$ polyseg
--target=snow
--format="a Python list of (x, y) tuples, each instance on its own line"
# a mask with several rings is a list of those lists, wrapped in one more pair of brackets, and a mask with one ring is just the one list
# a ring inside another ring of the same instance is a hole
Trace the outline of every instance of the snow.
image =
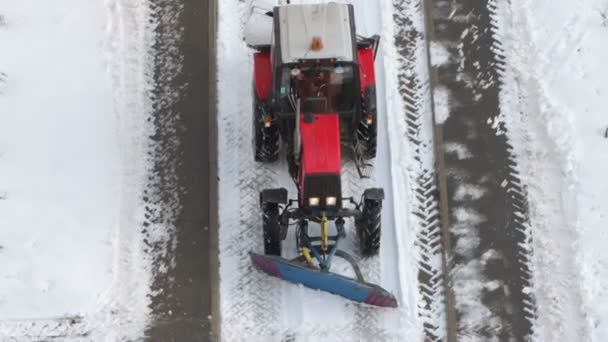
[[(116, 119), (104, 117), (112, 111), (112, 96), (100, 59), (89, 55), (96, 50), (97, 41), (86, 37), (100, 34), (98, 27), (104, 25), (98, 16), (92, 15), (100, 6), (87, 6), (83, 16), (78, 16), (67, 7), (24, 3), (5, 12), (20, 26), (4, 34), (2, 64), (10, 76), (2, 102), (2, 167), (0, 177), (5, 198), (0, 208), (1, 232), (4, 285), (0, 319), (23, 319), (34, 315), (45, 317), (93, 311), (98, 295), (110, 285), (111, 233), (117, 222), (117, 212), (114, 208), (114, 195), (120, 187), (118, 147), (115, 141)], [(65, 56), (66, 49), (79, 45), (83, 48), (69, 56)], [(82, 34), (69, 34), (73, 24), (82, 28)], [(66, 249), (71, 244), (78, 244), (83, 250)], [(38, 42), (24, 46), (23, 41)], [(43, 7), (37, 11), (31, 11), (31, 7)], [(102, 271), (89, 274), (91, 268)], [(71, 264), (70, 268), (53, 266)], [(64, 36), (61, 43), (55, 38)], [(63, 18), (59, 23), (53, 18)]]
[[(147, 7), (131, 5), (126, 11), (121, 0), (85, 3), (75, 0), (44, 1), (0, 1), (0, 4), (0, 167), (0, 279), (0, 339), (37, 340), (53, 336), (81, 336), (86, 333), (91, 338), (135, 339), (143, 333), (147, 313), (145, 292), (149, 276), (139, 248), (137, 199), (141, 192), (143, 145), (138, 143), (144, 135), (143, 125), (132, 124), (140, 119), (143, 124), (144, 108), (126, 108), (123, 96), (131, 95), (133, 103), (145, 97), (145, 92), (120, 94), (115, 90), (130, 74), (121, 73), (121, 79), (111, 78), (118, 62), (129, 64), (121, 54), (138, 32), (117, 32), (117, 25), (129, 21), (145, 28)], [(139, 57), (131, 54), (132, 63), (141, 65)]]
[(433, 95), (435, 119), (437, 124), (444, 124), (449, 117), (450, 113), (450, 91), (446, 87), (442, 86), (436, 86), (433, 90)]
[(604, 341), (608, 340), (608, 259), (606, 226), (608, 226), (608, 182), (605, 176), (608, 169), (608, 140), (603, 135), (607, 125), (608, 92), (606, 62), (608, 55), (605, 40), (608, 31), (603, 14), (608, 7), (607, 1), (589, 0), (583, 4), (569, 1), (521, 0), (500, 8), (500, 30), (507, 48), (507, 69), (504, 76), (505, 84), (501, 92), (502, 120), (506, 125), (508, 137), (513, 140), (523, 181), (528, 189), (533, 240), (533, 292), (537, 303), (537, 318), (535, 324), (535, 336), (537, 340), (571, 340)]
[(6, 73), (2, 72), (0, 72), (0, 95), (4, 93), (5, 92), (6, 80), (7, 76)]
[(462, 160), (469, 159), (473, 157), (472, 153), (469, 150), (464, 144), (453, 142), (448, 142), (444, 144), (445, 151), (447, 154), (451, 154), (455, 155), (458, 160)]
[(473, 201), (478, 200), (483, 197), (486, 191), (483, 187), (478, 185), (472, 184), (459, 184), (454, 194), (454, 201), (463, 201), (468, 200)]
[[(453, 254), (462, 261), (455, 265), (452, 271), (453, 288), (455, 297), (456, 309), (459, 314), (459, 326), (465, 331), (473, 332), (478, 330), (480, 322), (483, 322), (485, 328), (491, 331), (500, 331), (503, 321), (495, 314), (480, 300), (487, 291), (492, 291), (502, 287), (501, 281), (495, 280), (488, 280), (484, 274), (487, 261), (499, 257), (496, 251), (489, 250), (479, 259), (477, 254), (480, 242), (479, 233), (479, 225), (486, 221), (485, 217), (472, 208), (463, 206), (452, 209), (450, 231), (456, 238), (456, 244), (452, 246)], [(458, 336), (463, 340), (478, 340), (483, 337), (472, 334)], [(476, 186), (466, 184), (466, 188), (473, 188)]]
[(253, 7), (251, 15), (244, 30), (245, 32), (244, 37), (247, 45), (252, 46), (270, 45), (272, 41), (273, 25), (273, 18), (265, 14), (272, 11), (272, 6), (262, 8), (258, 7)]
[(430, 50), (431, 64), (434, 66), (440, 66), (445, 64), (449, 62), (450, 54), (445, 45), (441, 43), (436, 41), (432, 41), (429, 45), (430, 45)]
[[(478, 299), (484, 293), (486, 289), (494, 290), (501, 286), (497, 281), (486, 281), (482, 275), (484, 267), (479, 260), (473, 259), (468, 263), (463, 265), (459, 265), (454, 269), (453, 282), (455, 290), (455, 296), (458, 310), (462, 313), (460, 320), (460, 325), (471, 331), (475, 330), (477, 322), (484, 322), (486, 327), (492, 331), (499, 331), (501, 327), (502, 323), (501, 319), (493, 314), (489, 308), (482, 304)], [(462, 341), (478, 341), (483, 340), (480, 336), (458, 336)], [(470, 279), (479, 279), (476, 281), (470, 281)]]

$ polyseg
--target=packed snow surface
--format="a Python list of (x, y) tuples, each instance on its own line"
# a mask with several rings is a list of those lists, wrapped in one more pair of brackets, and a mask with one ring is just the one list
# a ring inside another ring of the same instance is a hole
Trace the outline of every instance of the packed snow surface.
[(506, 121), (509, 138), (513, 140), (524, 182), (528, 188), (533, 239), (534, 273), (534, 293), (537, 303), (536, 336), (538, 341), (608, 341), (608, 235), (606, 231), (608, 224), (608, 140), (605, 135), (608, 127), (608, 70), (605, 66), (608, 56), (606, 41), (608, 34), (608, 2), (604, 0), (589, 0), (582, 3), (564, 0), (520, 0), (500, 5), (499, 18), (506, 46), (508, 67), (502, 92), (502, 120)]
[[(45, 339), (49, 336), (96, 335), (119, 339), (130, 335), (111, 328), (133, 324), (135, 335), (143, 329), (147, 275), (140, 264), (138, 248), (137, 206), (143, 145), (137, 145), (138, 137), (143, 137), (143, 125), (133, 125), (134, 120), (144, 122), (142, 107), (129, 107), (118, 94), (131, 97), (130, 102), (135, 104), (144, 92), (134, 93), (121, 86), (133, 76), (125, 69), (118, 69), (117, 64), (127, 65), (125, 49), (129, 47), (128, 37), (139, 33), (123, 22), (137, 23), (146, 8), (136, 5), (125, 8), (121, 0), (83, 2), (78, 0), (36, 1), (31, 0), (13, 1), (1, 0), (0, 5), (0, 161), (0, 295), (0, 339), (13, 338), (20, 341)], [(131, 52), (132, 62), (144, 66)]]
[(1, 6), (9, 27), (0, 33), (2, 50), (0, 66), (7, 75), (4, 94), (0, 99), (0, 152), (0, 187), (5, 197), (0, 203), (1, 278), (0, 319), (23, 319), (35, 317), (52, 317), (92, 312), (103, 293), (111, 284), (112, 233), (117, 224), (119, 211), (116, 196), (120, 188), (120, 154), (116, 136), (118, 123), (112, 109), (112, 94), (99, 50), (103, 32), (104, 18), (96, 13), (103, 12), (102, 4), (77, 5), (70, 0), (61, 6), (54, 2), (20, 1), (11, 6)]

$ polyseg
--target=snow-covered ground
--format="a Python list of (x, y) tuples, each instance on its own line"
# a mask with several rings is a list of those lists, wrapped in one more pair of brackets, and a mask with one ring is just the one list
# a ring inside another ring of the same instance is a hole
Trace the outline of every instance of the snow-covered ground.
[[(140, 229), (143, 212), (139, 205), (146, 171), (146, 117), (150, 114), (148, 41), (153, 27), (147, 1), (107, 0), (103, 2), (0, 0), (0, 266), (0, 340), (24, 341), (57, 338), (89, 340), (136, 340), (147, 324), (147, 295), (151, 259), (142, 252)], [(404, 56), (393, 36), (405, 25), (421, 32), (423, 23), (420, 1), (354, 0), (359, 34), (382, 34), (382, 44), (376, 65), (380, 122), (379, 154), (372, 179), (360, 183), (351, 161), (344, 164), (345, 195), (359, 196), (362, 186), (383, 186), (387, 193), (383, 218), (384, 231), (380, 256), (361, 264), (365, 277), (396, 293), (400, 306), (397, 310), (372, 308), (270, 278), (254, 270), (247, 254), (251, 250), (262, 251), (261, 216), (256, 204), (259, 189), (292, 185), (284, 161), (273, 165), (254, 164), (251, 152), (251, 73), (241, 71), (243, 65), (251, 70), (251, 50), (241, 41), (252, 1), (220, 0), (219, 5), (218, 63), (220, 190), (220, 294), (223, 338), (228, 341), (316, 340), (335, 341), (424, 339), (425, 325), (434, 327), (440, 339), (445, 333), (441, 290), (433, 287), (436, 302), (423, 297), (419, 280), (421, 262), (435, 271), (441, 269), (440, 251), (425, 245), (420, 219), (416, 215), (416, 190), (433, 175), (428, 79), (424, 50)], [(532, 244), (532, 289), (537, 308), (534, 326), (536, 341), (608, 341), (608, 182), (608, 112), (608, 71), (604, 65), (608, 57), (608, 0), (588, 0), (584, 3), (562, 0), (489, 1), (496, 6), (497, 38), (503, 45), (507, 63), (502, 79), (500, 119), (517, 156), (518, 168), (529, 197)], [(474, 226), (485, 218), (463, 207), (454, 211), (467, 224), (455, 229), (471, 242), (454, 246), (461, 254), (472, 253)], [(447, 120), (451, 94), (437, 88), (434, 93), (437, 123)], [(479, 198), (486, 190), (478, 184), (462, 184), (453, 195), (458, 202)], [(420, 136), (409, 137), (407, 114), (419, 114)], [(452, 142), (445, 149), (463, 159), (471, 157), (466, 147)], [(433, 64), (442, 64), (447, 56), (440, 46), (431, 46)], [(292, 231), (283, 247), (285, 256), (296, 256)], [(357, 254), (351, 225), (345, 249)], [(453, 285), (466, 290), (469, 284), (456, 278)], [(484, 317), (483, 307), (467, 313)], [(151, 239), (162, 239), (162, 233), (152, 231)], [(479, 293), (479, 288), (468, 288), (468, 295)], [(346, 271), (344, 265), (336, 263), (336, 271)], [(499, 129), (499, 119), (487, 123)], [(475, 272), (476, 264), (465, 270)]]
[[(251, 250), (260, 252), (262, 248), (261, 214), (258, 207), (258, 194), (261, 189), (281, 186), (289, 189), (292, 198), (296, 195), (284, 161), (271, 165), (256, 164), (253, 160), (251, 142), (252, 73), (242, 71), (245, 66), (252, 71), (252, 52), (243, 41), (243, 31), (251, 12), (252, 2), (232, 0), (219, 2), (218, 47), (218, 92), (220, 202), (220, 298), (222, 321), (222, 338), (228, 341), (278, 341), (295, 339), (301, 341), (322, 339), (326, 341), (401, 341), (405, 338), (423, 340), (423, 322), (433, 327), (442, 325), (441, 307), (426, 308), (421, 302), (418, 280), (420, 260), (431, 263), (430, 269), (442, 266), (437, 249), (420, 256), (422, 247), (417, 246), (420, 220), (413, 215), (415, 199), (413, 183), (417, 182), (418, 168), (423, 168), (412, 151), (432, 148), (431, 123), (428, 88), (428, 72), (421, 75), (422, 96), (414, 89), (415, 104), (405, 105), (400, 92), (411, 85), (399, 83), (401, 74), (413, 75), (421, 70), (427, 71), (426, 52), (413, 53), (407, 71), (395, 45), (395, 18), (422, 26), (424, 22), (419, 4), (399, 6), (399, 10), (407, 9), (408, 13), (398, 13), (391, 1), (372, 2), (367, 0), (350, 1), (355, 7), (358, 33), (365, 35), (381, 34), (382, 42), (376, 65), (379, 121), (379, 150), (371, 180), (360, 181), (352, 162), (346, 161), (343, 168), (343, 192), (348, 196), (359, 197), (364, 187), (383, 186), (387, 193), (383, 215), (383, 235), (380, 256), (364, 262), (361, 266), (365, 277), (394, 292), (400, 305), (398, 310), (386, 310), (359, 305), (336, 296), (296, 286), (267, 276), (253, 269), (247, 253)], [(425, 135), (418, 137), (425, 146), (411, 146), (406, 136), (406, 108), (418, 108), (418, 100), (424, 103), (426, 121), (419, 126)], [(290, 258), (298, 255), (292, 230), (283, 244), (283, 256)], [(354, 230), (347, 221), (348, 238), (342, 247), (357, 255)], [(424, 165), (432, 171), (432, 151), (424, 158)], [(317, 3), (326, 1), (292, 1), (292, 3)], [(437, 299), (443, 298), (435, 289), (430, 289)], [(337, 261), (335, 271), (346, 271)], [(416, 47), (426, 47), (423, 40)], [(420, 311), (428, 312), (421, 318)]]
[(146, 321), (149, 266), (142, 253), (140, 229), (141, 213), (139, 205), (145, 168), (145, 117), (149, 112), (145, 74), (149, 9), (145, 1), (110, 0), (85, 2), (77, 0), (39, 1), (29, 0), (17, 1), (1, 0), (0, 9), (0, 266), (0, 340), (43, 340), (47, 338), (78, 337), (87, 340), (108, 340), (134, 339), (142, 334)]
[(608, 139), (605, 135), (608, 127), (608, 70), (605, 65), (608, 58), (607, 40), (608, 34), (608, 0), (590, 0), (582, 2), (562, 0), (518, 0), (509, 2), (499, 1), (499, 16), (501, 40), (505, 45), (508, 66), (504, 76), (505, 83), (501, 92), (502, 118), (506, 123), (507, 133), (514, 144), (523, 181), (528, 190), (533, 241), (533, 289), (537, 304), (537, 318), (535, 324), (536, 339), (540, 341), (608, 341), (608, 241), (608, 178)]

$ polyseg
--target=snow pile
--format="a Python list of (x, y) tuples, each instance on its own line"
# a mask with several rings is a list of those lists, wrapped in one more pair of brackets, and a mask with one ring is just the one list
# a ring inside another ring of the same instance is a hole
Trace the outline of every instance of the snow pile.
[(502, 120), (506, 121), (509, 137), (516, 142), (515, 147), (520, 163), (523, 181), (528, 187), (534, 255), (534, 290), (537, 306), (536, 336), (538, 340), (579, 340), (608, 341), (608, 248), (608, 236), (605, 232), (608, 222), (608, 184), (605, 176), (608, 169), (608, 140), (604, 136), (608, 123), (608, 90), (605, 63), (608, 58), (608, 49), (605, 44), (608, 28), (606, 24), (607, 2), (602, 0), (590, 0), (584, 4), (563, 0), (521, 0), (501, 9), (501, 31), (505, 38), (508, 68), (505, 73), (505, 84), (502, 90)]
[[(141, 39), (148, 28), (148, 9), (143, 2), (126, 6), (122, 0), (84, 3), (76, 0), (44, 2), (30, 0), (4, 3), (0, 16), (0, 198), (0, 339), (37, 340), (52, 336), (82, 336), (136, 339), (145, 327), (147, 281), (149, 276), (142, 262), (139, 230), (140, 208), (136, 205), (141, 195), (144, 125), (147, 109), (144, 74), (146, 45)], [(133, 67), (118, 70), (119, 65)]]

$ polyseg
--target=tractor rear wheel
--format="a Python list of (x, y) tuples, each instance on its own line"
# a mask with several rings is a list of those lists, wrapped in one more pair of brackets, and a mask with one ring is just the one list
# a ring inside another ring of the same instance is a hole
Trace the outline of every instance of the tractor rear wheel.
[(362, 213), (361, 217), (355, 220), (355, 224), (360, 242), (362, 255), (366, 257), (377, 255), (380, 247), (381, 229), (381, 221), (382, 201), (371, 199), (364, 199)]
[(369, 125), (364, 119), (359, 124), (357, 130), (357, 150), (362, 159), (366, 160), (370, 160), (376, 158), (377, 148), (377, 121), (375, 116), (373, 120)]
[(279, 155), (279, 129), (276, 123), (272, 123), (270, 127), (265, 127), (265, 124), (264, 120), (266, 115), (269, 114), (270, 110), (266, 104), (255, 96), (253, 123), (253, 137), (255, 161), (259, 162), (268, 163), (276, 161)]
[(264, 249), (266, 255), (281, 255), (281, 233), (279, 215), (279, 207), (277, 203), (262, 203), (264, 239)]
[[(362, 112), (361, 119), (357, 127), (356, 138), (356, 150), (362, 160), (370, 160), (376, 158), (377, 146), (377, 120), (376, 97), (376, 91), (375, 86), (368, 86), (362, 99)], [(368, 117), (371, 117), (371, 122), (368, 122)]]

